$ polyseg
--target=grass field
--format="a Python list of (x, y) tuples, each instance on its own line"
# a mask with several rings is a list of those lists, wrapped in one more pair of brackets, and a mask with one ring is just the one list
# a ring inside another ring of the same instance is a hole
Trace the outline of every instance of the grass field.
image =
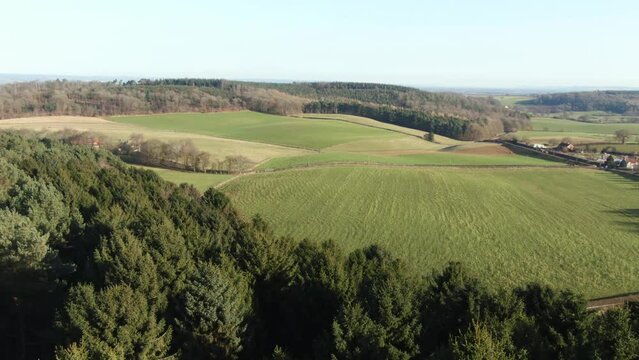
[(517, 285), (527, 281), (541, 281), (562, 287), (569, 287), (592, 297), (639, 290), (639, 220), (637, 213), (639, 206), (639, 183), (602, 171), (569, 169), (475, 169), (441, 168), (431, 169), (367, 167), (333, 167), (329, 168), (294, 170), (241, 177), (226, 184), (221, 188), (247, 217), (258, 212), (271, 222), (278, 233), (298, 239), (308, 238), (317, 241), (332, 238), (350, 250), (374, 243), (380, 243), (413, 265), (416, 270), (425, 274), (451, 260), (462, 261), (493, 285)]
[(301, 156), (275, 158), (258, 166), (258, 169), (283, 169), (293, 167), (314, 166), (333, 163), (355, 163), (381, 164), (394, 165), (418, 165), (475, 166), (562, 166), (564, 163), (552, 162), (530, 157), (515, 155), (501, 156), (460, 154), (452, 152), (436, 152), (416, 154), (404, 154), (392, 156), (375, 155), (359, 153), (326, 152), (326, 153), (313, 154)]
[(532, 96), (508, 95), (503, 95), (501, 96), (492, 96), (496, 99), (499, 100), (502, 105), (511, 107), (516, 107), (520, 101), (524, 101), (529, 100), (533, 98)]
[(212, 113), (206, 114), (173, 114), (142, 116), (118, 117), (110, 118), (117, 122), (130, 124), (158, 130), (172, 130), (242, 140), (314, 149), (320, 149), (348, 142), (375, 139), (402, 139), (405, 135), (377, 128), (359, 125), (339, 120), (307, 119), (264, 114), (247, 111), (235, 112)]
[[(314, 119), (332, 119), (339, 120), (361, 125), (374, 127), (393, 131), (421, 138), (425, 135), (425, 131), (417, 130), (399, 126), (378, 121), (368, 118), (350, 115), (336, 114), (304, 114), (303, 118)], [(436, 143), (446, 145), (454, 145), (464, 142), (438, 135), (435, 135), (434, 139)]]
[(520, 131), (515, 134), (520, 138), (527, 138), (537, 141), (547, 141), (550, 139), (561, 139), (567, 137), (571, 138), (574, 142), (578, 143), (601, 142), (612, 141), (616, 130), (625, 129), (635, 136), (639, 135), (639, 124), (629, 123), (618, 124), (618, 123), (601, 124), (595, 123), (588, 123), (570, 120), (538, 117), (532, 119), (533, 131)]
[(236, 175), (214, 174), (210, 174), (186, 172), (166, 169), (142, 166), (134, 166), (136, 167), (156, 172), (161, 177), (166, 180), (177, 184), (188, 183), (192, 185), (202, 192), (211, 187), (214, 187), (221, 183), (234, 177)]
[(532, 121), (534, 131), (544, 131), (573, 133), (602, 134), (612, 135), (616, 130), (625, 129), (629, 131), (633, 134), (639, 134), (639, 124), (626, 123), (620, 124), (595, 124), (562, 119), (546, 118), (534, 118)]

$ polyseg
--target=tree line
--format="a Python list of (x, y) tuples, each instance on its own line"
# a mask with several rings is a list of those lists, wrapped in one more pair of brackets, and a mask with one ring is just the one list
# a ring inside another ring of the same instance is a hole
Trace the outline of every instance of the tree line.
[[(458, 122), (466, 121), (469, 131), (461, 132), (453, 131), (448, 134), (473, 139), (495, 136), (504, 131), (530, 128), (529, 118), (524, 114), (504, 108), (494, 99), (447, 93), (435, 93), (407, 87), (379, 84), (353, 83), (256, 83), (211, 79), (168, 79), (154, 80), (142, 79), (138, 81), (84, 82), (59, 80), (54, 81), (6, 84), (0, 87), (0, 118), (46, 115), (70, 115), (99, 116), (175, 112), (204, 112), (247, 109), (272, 114), (289, 115), (304, 112), (308, 103), (332, 102), (364, 107), (393, 109), (396, 116), (407, 116), (434, 119), (441, 123), (451, 121), (450, 128), (459, 128)], [(402, 123), (415, 124), (415, 119), (402, 119)], [(386, 118), (380, 115), (380, 122)]]
[(248, 222), (239, 216), (225, 195), (211, 188), (202, 194), (191, 186), (168, 184), (152, 172), (129, 167), (108, 151), (66, 144), (60, 140), (13, 133), (0, 133), (0, 357), (10, 359), (421, 359), (634, 359), (639, 352), (639, 308), (634, 303), (602, 314), (587, 312), (585, 298), (566, 290), (558, 290), (536, 283), (509, 289), (493, 290), (457, 262), (433, 272), (410, 267), (376, 244), (347, 253), (334, 242), (293, 241), (276, 235), (258, 215)]

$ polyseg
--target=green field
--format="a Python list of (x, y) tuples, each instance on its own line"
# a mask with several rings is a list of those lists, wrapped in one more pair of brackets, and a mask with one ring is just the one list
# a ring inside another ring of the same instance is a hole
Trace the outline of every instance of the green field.
[(386, 156), (355, 153), (327, 152), (300, 156), (275, 158), (258, 166), (258, 169), (281, 169), (293, 167), (314, 166), (333, 163), (352, 163), (357, 164), (365, 163), (370, 164), (407, 165), (474, 166), (563, 166), (564, 163), (552, 162), (530, 157), (517, 155), (500, 156), (459, 154), (450, 152), (437, 152), (418, 154), (408, 154), (392, 156)]
[(225, 181), (234, 177), (236, 175), (216, 174), (210, 174), (178, 171), (153, 167), (139, 166), (135, 167), (153, 171), (166, 180), (178, 184), (187, 183), (191, 184), (200, 191), (203, 192), (209, 188), (214, 187)]
[(258, 213), (271, 222), (278, 233), (298, 239), (308, 238), (317, 241), (333, 239), (350, 250), (378, 242), (406, 260), (418, 271), (425, 274), (451, 260), (462, 261), (493, 285), (517, 285), (527, 281), (542, 281), (561, 287), (569, 287), (592, 297), (639, 290), (639, 219), (637, 215), (639, 182), (628, 180), (613, 174), (592, 170), (564, 169), (500, 169), (334, 167), (330, 168), (293, 170), (241, 177), (226, 184), (221, 188), (247, 217)]
[(264, 114), (247, 111), (199, 114), (171, 114), (142, 116), (112, 117), (113, 121), (135, 125), (157, 130), (172, 130), (235, 139), (313, 149), (320, 149), (348, 142), (372, 139), (396, 139), (404, 137), (405, 135), (372, 127), (363, 126), (339, 120), (307, 119)]
[(620, 124), (595, 124), (562, 119), (546, 118), (533, 118), (532, 122), (534, 131), (544, 131), (557, 132), (574, 133), (601, 134), (613, 135), (616, 130), (625, 129), (629, 131), (633, 134), (639, 134), (639, 124), (626, 123)]
[(554, 138), (560, 140), (567, 137), (578, 143), (597, 142), (604, 142), (614, 140), (614, 134), (616, 130), (625, 129), (635, 136), (639, 135), (639, 124), (633, 123), (610, 123), (606, 124), (592, 123), (588, 123), (563, 119), (537, 117), (532, 119), (533, 131), (520, 131), (516, 133), (517, 137), (540, 141), (547, 141)]
[(500, 96), (492, 96), (496, 99), (504, 106), (515, 107), (517, 106), (519, 102), (529, 100), (534, 98), (532, 96), (516, 95), (502, 95)]

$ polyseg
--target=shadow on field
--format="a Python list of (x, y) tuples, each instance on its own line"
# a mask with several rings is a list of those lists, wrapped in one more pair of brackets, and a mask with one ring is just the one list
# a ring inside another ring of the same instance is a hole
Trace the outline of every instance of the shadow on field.
[(639, 209), (621, 209), (617, 210), (612, 210), (608, 212), (615, 214), (622, 215), (628, 217), (628, 221), (617, 221), (616, 223), (621, 226), (635, 232), (639, 233)]

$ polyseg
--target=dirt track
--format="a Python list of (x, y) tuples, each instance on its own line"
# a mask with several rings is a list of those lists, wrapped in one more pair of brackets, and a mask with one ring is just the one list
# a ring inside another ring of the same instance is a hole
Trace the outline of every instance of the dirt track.
[(597, 299), (588, 301), (587, 308), (589, 310), (605, 310), (616, 307), (621, 306), (628, 302), (635, 301), (639, 301), (639, 293), (629, 294), (620, 296)]

